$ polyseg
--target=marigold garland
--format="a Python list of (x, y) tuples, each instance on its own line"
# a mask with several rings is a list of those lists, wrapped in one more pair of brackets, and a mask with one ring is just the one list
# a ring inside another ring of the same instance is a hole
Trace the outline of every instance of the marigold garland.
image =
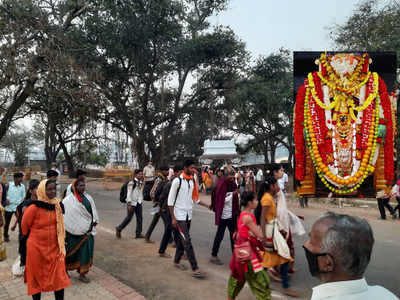
[[(312, 106), (312, 99), (310, 96), (310, 91), (307, 87), (304, 104), (304, 120), (306, 140), (306, 144), (308, 148), (315, 168), (320, 179), (329, 190), (339, 194), (346, 194), (355, 191), (363, 182), (370, 172), (373, 172), (374, 166), (372, 165), (377, 141), (379, 118), (379, 102), (376, 103), (374, 122), (371, 123), (368, 142), (368, 147), (363, 156), (359, 170), (352, 176), (345, 179), (339, 177), (331, 172), (326, 164), (323, 163), (320, 151), (319, 151), (314, 131), (313, 120), (310, 109), (310, 101)], [(336, 185), (350, 185), (350, 188), (339, 189), (331, 185), (325, 176)]]
[[(369, 56), (364, 54), (359, 58), (354, 70), (350, 76), (347, 75), (345, 84), (330, 64), (331, 58), (325, 53), (320, 56), (320, 72), (309, 73), (304, 83), (297, 92), (294, 116), (294, 134), (296, 166), (295, 171), (296, 180), (302, 181), (305, 177), (305, 163), (306, 147), (308, 148), (313, 164), (320, 179), (330, 191), (340, 194), (348, 194), (358, 189), (370, 173), (374, 172), (374, 159), (377, 143), (382, 143), (382, 139), (378, 137), (378, 128), (380, 123), (386, 124), (386, 135), (384, 141), (385, 167), (385, 179), (388, 185), (392, 183), (394, 176), (393, 142), (395, 133), (393, 127), (393, 111), (390, 99), (385, 84), (376, 72), (368, 72)], [(344, 102), (347, 106), (353, 124), (357, 119), (355, 112), (362, 113), (362, 123), (353, 125), (355, 148), (352, 149), (356, 153), (353, 159), (360, 161), (359, 169), (352, 175), (344, 173), (339, 176), (331, 172), (328, 166), (334, 163), (332, 134), (328, 134), (325, 117), (325, 110), (339, 110), (339, 104)], [(334, 100), (328, 104), (323, 101), (324, 97), (321, 84), (327, 85), (334, 94)], [(361, 106), (356, 105), (352, 97), (357, 98), (359, 91), (365, 85), (365, 100)], [(379, 118), (380, 104), (382, 108), (385, 120)]]

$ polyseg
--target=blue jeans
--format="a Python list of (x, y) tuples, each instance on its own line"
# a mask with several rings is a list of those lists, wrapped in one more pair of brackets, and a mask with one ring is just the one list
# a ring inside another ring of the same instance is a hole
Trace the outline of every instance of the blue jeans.
[(280, 266), (280, 271), (281, 275), (282, 283), (283, 288), (285, 289), (289, 288), (289, 278), (288, 276), (289, 262), (285, 263)]

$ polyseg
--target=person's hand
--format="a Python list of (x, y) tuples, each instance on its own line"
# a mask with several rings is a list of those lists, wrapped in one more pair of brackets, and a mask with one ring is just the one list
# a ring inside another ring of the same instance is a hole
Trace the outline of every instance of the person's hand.
[(131, 204), (128, 204), (127, 207), (128, 213), (132, 213), (133, 212), (133, 208)]
[(15, 231), (16, 227), (16, 224), (15, 224), (11, 227), (11, 231)]
[(174, 217), (172, 220), (172, 227), (175, 228), (177, 227), (177, 221)]
[(10, 205), (10, 203), (8, 199), (5, 201), (6, 206)]
[(208, 204), (208, 209), (210, 210), (214, 209), (213, 208), (211, 203), (209, 206)]
[(93, 225), (94, 227), (97, 226), (98, 223), (96, 221)]

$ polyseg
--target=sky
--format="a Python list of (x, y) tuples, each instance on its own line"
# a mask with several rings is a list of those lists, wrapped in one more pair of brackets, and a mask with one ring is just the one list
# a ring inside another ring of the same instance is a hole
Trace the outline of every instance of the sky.
[(310, 51), (329, 50), (333, 48), (332, 43), (329, 38), (327, 27), (333, 24), (343, 24), (356, 7), (358, 0), (301, 0), (231, 0), (228, 10), (222, 13), (213, 20), (214, 24), (227, 25), (231, 27), (241, 40), (247, 43), (247, 48), (254, 58), (260, 55), (268, 55), (279, 50), (279, 48), (283, 47), (292, 51)]

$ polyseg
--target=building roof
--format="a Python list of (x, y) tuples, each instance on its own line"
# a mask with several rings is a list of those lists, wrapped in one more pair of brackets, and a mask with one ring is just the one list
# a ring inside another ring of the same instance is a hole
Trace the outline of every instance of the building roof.
[(236, 146), (234, 142), (234, 140), (205, 140), (203, 149), (204, 149), (203, 155), (199, 158), (202, 159), (229, 159), (241, 156), (237, 154), (236, 150)]

